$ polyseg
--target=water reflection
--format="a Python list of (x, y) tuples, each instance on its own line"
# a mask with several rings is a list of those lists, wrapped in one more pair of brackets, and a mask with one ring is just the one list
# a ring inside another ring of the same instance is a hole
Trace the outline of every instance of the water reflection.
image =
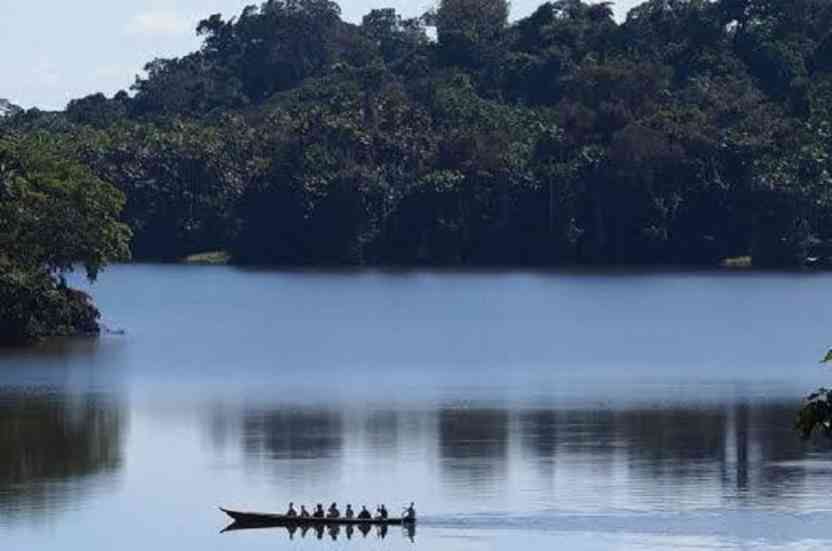
[(824, 443), (802, 443), (790, 426), (797, 403), (740, 402), (718, 406), (690, 406), (597, 410), (517, 407), (513, 406), (441, 407), (436, 410), (366, 410), (350, 408), (342, 412), (312, 408), (214, 408), (205, 425), (219, 450), (236, 442), (248, 461), (261, 466), (288, 499), (362, 501), (414, 499), (452, 512), (494, 511), (531, 506), (541, 510), (570, 510), (598, 508), (598, 495), (605, 495), (605, 505), (631, 509), (647, 509), (720, 507), (732, 502), (781, 507), (791, 498), (794, 506), (810, 509), (823, 497), (810, 488), (820, 473), (806, 466), (817, 458), (830, 456)]
[(496, 491), (495, 484), (504, 480), (508, 457), (509, 429), (509, 411), (502, 409), (444, 409), (439, 412), (438, 440), (443, 477), (451, 484), (468, 492)]
[(341, 413), (325, 410), (302, 409), (274, 410), (255, 409), (244, 412), (240, 424), (242, 445), (245, 455), (262, 463), (272, 470), (276, 479), (329, 478), (337, 472), (338, 460), (343, 447), (344, 433), (343, 419)]
[(385, 411), (373, 411), (364, 416), (364, 429), (366, 436), (366, 445), (376, 450), (380, 453), (391, 454), (395, 455), (398, 446), (400, 418), (398, 412), (387, 410)]
[(111, 486), (123, 463), (124, 417), (119, 407), (112, 399), (96, 394), (68, 395), (53, 387), (29, 387), (0, 390), (0, 514), (4, 522), (18, 518), (51, 517), (57, 512), (76, 506), (88, 495), (103, 487)]
[[(523, 548), (807, 548), (829, 544), (829, 450), (800, 443), (791, 428), (796, 402), (805, 390), (828, 383), (828, 370), (814, 369), (831, 315), (817, 304), (832, 288), (832, 275), (600, 274), (290, 274), (173, 266), (116, 266), (92, 289), (101, 310), (128, 335), (92, 341), (57, 342), (39, 350), (0, 352), (0, 388), (56, 388), (56, 393), (12, 390), (0, 414), (0, 533), (6, 549), (108, 549), (117, 540), (122, 551), (157, 549), (209, 550), (227, 547), (214, 505), (239, 506), (248, 510), (283, 511), (290, 500), (374, 506), (384, 500), (392, 512), (415, 499), (420, 515), (420, 545), (436, 550)], [(296, 542), (264, 532), (229, 542), (252, 550), (297, 548)], [(391, 528), (383, 547), (399, 551), (412, 547)], [(342, 527), (336, 546), (324, 530), (322, 547), (341, 548), (350, 534)], [(129, 392), (128, 410), (104, 397), (115, 391)], [(305, 544), (317, 544), (318, 533), (310, 529)], [(33, 529), (12, 515), (44, 524)]]
[[(317, 524), (272, 526), (274, 527), (260, 525), (256, 527), (235, 522), (221, 530), (224, 533), (253, 530), (285, 529), (290, 540), (294, 540), (297, 535), (300, 539), (313, 538), (324, 541), (325, 536), (332, 541), (338, 541), (340, 537), (350, 541), (355, 537), (359, 536), (365, 539), (372, 535), (381, 540), (385, 540), (390, 532), (390, 527), (386, 525), (369, 525), (365, 524), (353, 525), (329, 525)], [(416, 525), (409, 524), (401, 526), (394, 527), (394, 531), (400, 531), (402, 535), (412, 542), (415, 542), (416, 532)]]
[[(670, 501), (676, 506), (698, 507), (716, 505), (723, 499), (760, 502), (795, 496), (792, 489), (805, 484), (809, 472), (800, 463), (820, 454), (828, 458), (826, 443), (802, 443), (791, 429), (797, 403), (754, 404), (740, 402), (722, 407), (655, 408), (612, 411), (532, 411), (519, 414), (519, 434), (527, 459), (539, 467), (540, 477), (552, 477), (559, 471), (579, 470), (581, 461), (592, 464), (594, 476), (607, 480), (609, 486), (616, 486), (624, 468), (629, 482), (628, 506), (639, 500), (654, 500), (655, 504)], [(566, 465), (559, 470), (558, 461)]]
[(273, 459), (306, 459), (338, 456), (343, 445), (343, 421), (340, 413), (326, 410), (293, 409), (295, 410), (259, 411), (247, 412), (243, 420), (244, 446), (247, 452), (257, 454), (265, 452)]

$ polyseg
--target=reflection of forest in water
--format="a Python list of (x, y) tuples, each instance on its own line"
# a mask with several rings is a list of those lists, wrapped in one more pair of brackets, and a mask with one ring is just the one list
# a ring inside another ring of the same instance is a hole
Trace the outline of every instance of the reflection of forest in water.
[(120, 470), (123, 461), (124, 415), (112, 398), (95, 394), (68, 395), (51, 388), (32, 388), (28, 389), (0, 390), (0, 511), (5, 519), (20, 517), (30, 518), (49, 514), (72, 507), (97, 488), (113, 483), (113, 476)]
[(390, 459), (393, 463), (420, 447), (427, 450), (426, 460), (437, 466), (440, 484), (472, 498), (511, 492), (510, 477), (519, 471), (535, 483), (554, 478), (556, 473), (576, 473), (575, 486), (590, 468), (592, 477), (582, 484), (594, 487), (620, 475), (623, 467), (630, 482), (639, 479), (641, 485), (627, 484), (632, 491), (644, 491), (644, 485), (663, 488), (662, 493), (689, 490), (692, 495), (706, 487), (716, 499), (760, 499), (795, 496), (797, 488), (805, 498), (813, 476), (823, 476), (824, 466), (814, 458), (828, 459), (828, 448), (822, 443), (802, 443), (791, 427), (798, 403), (738, 403), (721, 406), (650, 407), (615, 410), (476, 408), (447, 408), (434, 411), (339, 411), (308, 408), (229, 410), (216, 408), (210, 416), (212, 438), (216, 447), (238, 446), (246, 457), (281, 476), (320, 476), (332, 478), (342, 474), (346, 454), (355, 453)]

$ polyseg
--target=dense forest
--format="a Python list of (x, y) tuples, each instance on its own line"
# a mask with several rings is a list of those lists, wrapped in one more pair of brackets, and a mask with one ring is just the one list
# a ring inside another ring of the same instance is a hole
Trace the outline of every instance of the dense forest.
[[(832, 0), (649, 0), (616, 22), (609, 4), (564, 0), (545, 3), (527, 17), (511, 22), (506, 0), (444, 0), (421, 18), (404, 19), (391, 9), (374, 9), (358, 24), (342, 21), (338, 5), (327, 0), (270, 0), (229, 19), (215, 14), (198, 23), (202, 48), (181, 58), (151, 60), (129, 91), (74, 99), (62, 113), (6, 108), (0, 124), (4, 155), (35, 144), (62, 150), (81, 178), (73, 187), (116, 186), (113, 208), (88, 221), (82, 231), (107, 232), (118, 244), (103, 259), (123, 258), (121, 229), (112, 231), (122, 194), (125, 202), (119, 219), (130, 227), (135, 258), (173, 260), (204, 251), (226, 250), (237, 263), (326, 266), (361, 265), (522, 266), (641, 264), (718, 265), (729, 258), (748, 257), (756, 267), (797, 267), (832, 256), (832, 67)], [(0, 262), (12, 259), (6, 227), (0, 230)], [(47, 256), (27, 259), (48, 274), (57, 266)], [(19, 199), (0, 188), (0, 209)], [(1, 170), (0, 183), (8, 187), (6, 171)]]

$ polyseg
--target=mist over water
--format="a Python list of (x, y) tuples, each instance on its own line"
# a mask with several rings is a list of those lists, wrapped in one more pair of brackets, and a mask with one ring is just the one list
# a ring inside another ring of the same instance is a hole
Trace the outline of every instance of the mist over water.
[[(108, 325), (128, 332), (94, 341), (68, 340), (0, 354), (0, 536), (13, 549), (274, 549), (303, 547), (454, 550), (507, 548), (638, 549), (826, 548), (832, 512), (827, 492), (832, 469), (830, 448), (822, 442), (802, 443), (791, 428), (801, 395), (828, 381), (829, 374), (816, 363), (828, 341), (829, 320), (822, 305), (832, 289), (832, 276), (682, 273), (283, 273), (216, 268), (138, 265), (110, 269), (92, 289)], [(415, 500), (421, 517), (413, 542), (397, 528), (385, 534), (294, 534), (279, 530), (217, 534), (227, 523), (215, 506), (271, 511), (283, 510), (289, 501), (310, 504), (335, 501), (357, 507), (385, 502), (391, 510)]]

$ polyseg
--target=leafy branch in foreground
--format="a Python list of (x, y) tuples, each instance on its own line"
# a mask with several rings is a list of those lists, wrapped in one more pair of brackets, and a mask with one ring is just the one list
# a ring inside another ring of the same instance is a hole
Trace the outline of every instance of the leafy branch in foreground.
[[(806, 397), (798, 415), (796, 426), (804, 439), (808, 439), (816, 432), (821, 433), (828, 438), (832, 438), (832, 389), (820, 388), (820, 389)], [(832, 362), (832, 350), (827, 352), (821, 363), (826, 364)]]

